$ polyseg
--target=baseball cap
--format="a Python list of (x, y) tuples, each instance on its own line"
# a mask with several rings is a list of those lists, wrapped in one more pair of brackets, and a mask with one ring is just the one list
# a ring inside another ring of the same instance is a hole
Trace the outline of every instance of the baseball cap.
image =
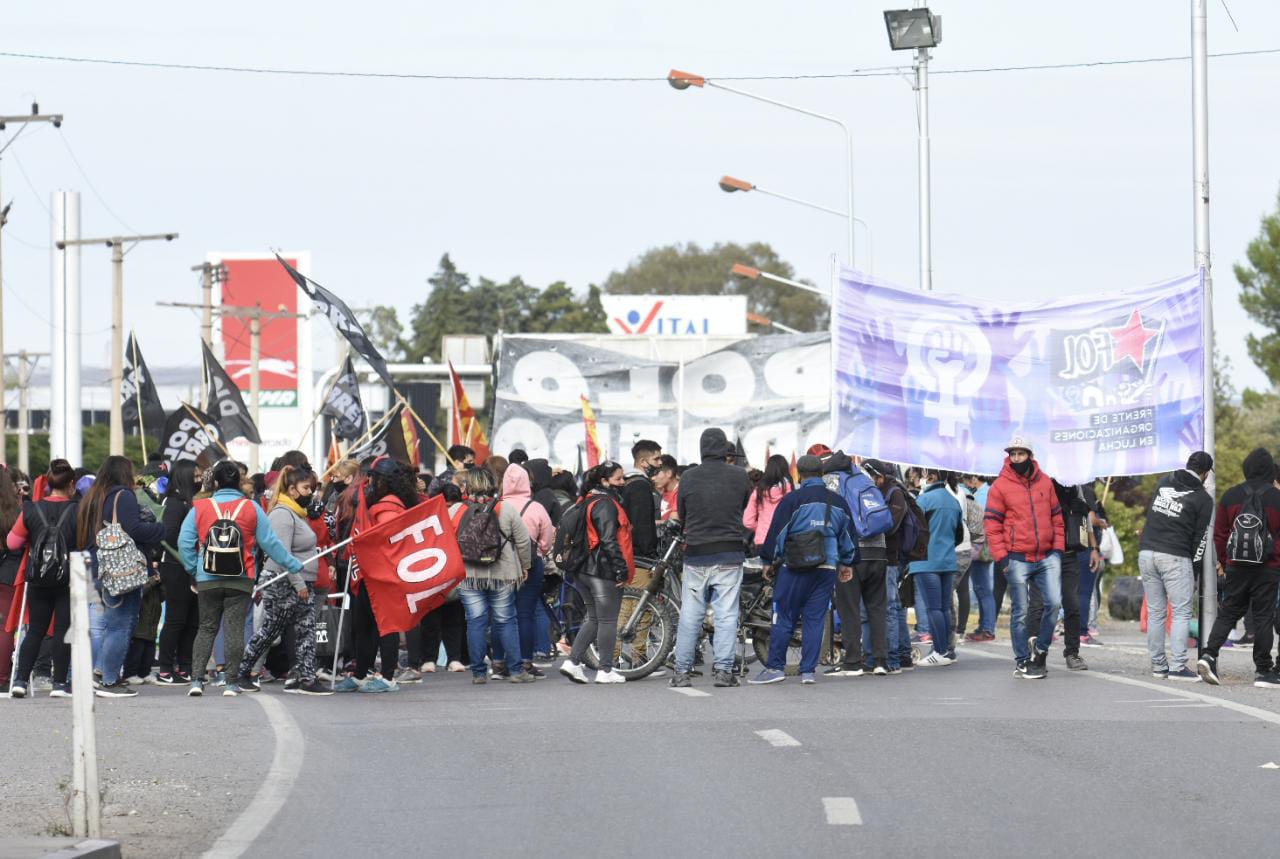
[(1032, 442), (1024, 436), (1018, 435), (1014, 435), (1005, 447), (1006, 453), (1016, 449), (1021, 449), (1026, 451), (1034, 457), (1034, 448)]
[(822, 460), (817, 455), (807, 454), (798, 458), (797, 465), (797, 472), (804, 474), (821, 474), (823, 470)]

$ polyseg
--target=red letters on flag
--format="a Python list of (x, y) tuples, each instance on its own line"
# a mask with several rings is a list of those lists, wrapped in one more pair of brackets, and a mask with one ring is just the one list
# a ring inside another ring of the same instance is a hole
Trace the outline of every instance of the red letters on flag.
[(381, 634), (404, 632), (418, 625), (426, 614), (443, 604), (449, 592), (465, 578), (465, 569), (444, 498), (437, 496), (407, 510), (395, 518), (362, 532), (353, 539), (352, 546)]

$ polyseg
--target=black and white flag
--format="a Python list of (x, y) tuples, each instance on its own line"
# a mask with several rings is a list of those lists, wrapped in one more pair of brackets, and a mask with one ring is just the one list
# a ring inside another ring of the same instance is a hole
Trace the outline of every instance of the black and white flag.
[(242, 437), (254, 444), (261, 444), (259, 432), (244, 401), (239, 389), (216, 359), (206, 343), (202, 343), (205, 379), (207, 384), (207, 400), (204, 411), (212, 416), (224, 438), (230, 439)]
[(195, 461), (201, 468), (207, 468), (220, 457), (218, 430), (210, 416), (184, 403), (165, 420), (162, 441), (162, 454), (165, 462), (171, 465), (180, 461)]
[(369, 457), (385, 456), (403, 463), (411, 462), (407, 447), (403, 422), (404, 411), (402, 403), (397, 403), (390, 414), (383, 420), (381, 425), (371, 437), (367, 439), (357, 448), (348, 451), (345, 457), (361, 462)]
[(389, 374), (386, 361), (372, 342), (351, 310), (341, 299), (312, 280), (301, 274), (277, 254), (276, 258), (300, 288), (311, 300), (337, 331), (343, 335), (355, 350), (373, 369), (388, 386), (394, 389), (395, 385)]
[(135, 335), (131, 331), (125, 352), (122, 385), (122, 407), (123, 419), (126, 426), (137, 424), (144, 435), (148, 430), (153, 434), (159, 434), (165, 422), (165, 413), (153, 380), (140, 351)]
[(321, 409), (321, 415), (334, 419), (333, 434), (339, 439), (346, 441), (353, 441), (363, 436), (367, 429), (366, 415), (361, 400), (358, 379), (350, 356), (330, 389), (326, 400)]

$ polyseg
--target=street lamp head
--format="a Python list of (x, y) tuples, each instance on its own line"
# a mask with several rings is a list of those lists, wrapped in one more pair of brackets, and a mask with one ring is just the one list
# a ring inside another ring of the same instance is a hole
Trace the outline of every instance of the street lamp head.
[(934, 47), (941, 43), (941, 17), (932, 15), (927, 8), (885, 11), (884, 16), (892, 50), (909, 50)]
[(731, 272), (732, 274), (754, 280), (759, 279), (761, 273), (758, 269), (739, 263), (735, 263), (732, 267)]
[(727, 193), (731, 193), (739, 191), (747, 192), (753, 190), (755, 186), (747, 181), (726, 175), (721, 177), (718, 184), (721, 190)]
[(177, 237), (177, 233), (168, 233), (164, 235), (165, 241), (172, 241)]
[(667, 79), (670, 86), (677, 90), (684, 90), (692, 86), (703, 87), (706, 82), (704, 77), (688, 72), (672, 69), (669, 73)]

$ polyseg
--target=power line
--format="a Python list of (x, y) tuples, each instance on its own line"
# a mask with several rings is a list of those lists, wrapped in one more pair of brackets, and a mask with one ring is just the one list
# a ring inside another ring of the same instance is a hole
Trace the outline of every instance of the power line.
[(125, 222), (110, 206), (86, 172), (70, 145), (65, 133), (59, 133), (59, 138), (75, 166), (97, 200), (111, 216), (129, 232), (136, 234), (141, 232)]
[[(217, 72), (285, 76), (476, 82), (597, 83), (665, 82), (666, 76), (566, 76), (544, 75), (484, 75), (409, 73), (330, 69), (306, 69), (163, 62), (96, 57), (81, 57), (0, 51), (1, 58), (170, 70)], [(1134, 58), (1031, 65), (982, 67), (932, 70), (935, 75), (996, 73), (1025, 71), (1078, 69), (1188, 61), (1191, 55)], [(905, 66), (866, 67), (839, 73), (707, 76), (707, 80), (730, 81), (811, 80), (896, 76), (908, 70)], [(1280, 54), (1280, 47), (1209, 54), (1214, 58), (1225, 58)]]

